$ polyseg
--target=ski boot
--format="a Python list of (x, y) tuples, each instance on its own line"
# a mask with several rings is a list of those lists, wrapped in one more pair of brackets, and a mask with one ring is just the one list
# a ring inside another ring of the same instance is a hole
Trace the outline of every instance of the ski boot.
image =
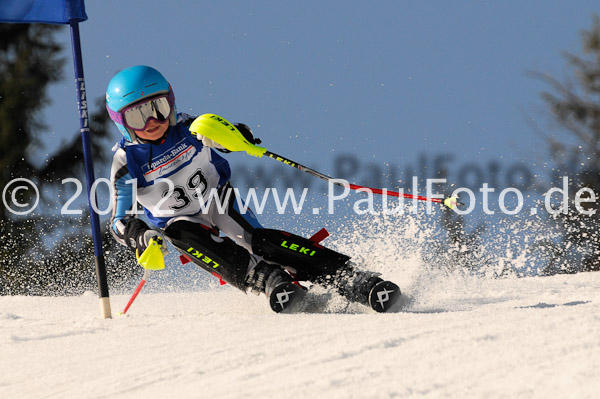
[(393, 282), (381, 280), (372, 287), (369, 293), (369, 304), (376, 312), (384, 313), (391, 309), (401, 296), (400, 288), (395, 284)]
[(339, 270), (334, 277), (334, 283), (341, 295), (345, 296), (350, 301), (357, 302), (370, 307), (377, 312), (383, 313), (389, 311), (401, 296), (400, 288), (392, 282), (381, 279), (379, 273), (357, 270), (352, 266)]
[(268, 298), (271, 309), (275, 312), (279, 313), (293, 310), (295, 304), (301, 301), (303, 294), (303, 288), (293, 283), (291, 276), (279, 267), (265, 262), (260, 262), (255, 268), (250, 271), (246, 279), (246, 283), (253, 293), (259, 294), (264, 292)]
[[(340, 294), (355, 302), (368, 306), (379, 312), (387, 312), (400, 296), (400, 289), (393, 283), (379, 278), (379, 274), (358, 270), (348, 256), (322, 246), (318, 242), (322, 240), (322, 233), (314, 235), (312, 239), (304, 238), (284, 231), (260, 228), (254, 231), (252, 237), (252, 249), (254, 254), (261, 256), (267, 261), (282, 265), (292, 272), (297, 281), (305, 281), (337, 289)], [(281, 293), (285, 299), (288, 291), (284, 289)]]

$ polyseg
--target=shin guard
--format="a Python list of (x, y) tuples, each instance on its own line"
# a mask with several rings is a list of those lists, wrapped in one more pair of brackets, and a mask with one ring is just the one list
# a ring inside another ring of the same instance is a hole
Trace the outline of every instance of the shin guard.
[(227, 237), (220, 237), (213, 234), (209, 228), (200, 224), (187, 221), (177, 221), (165, 228), (165, 235), (168, 239), (177, 249), (194, 263), (207, 271), (240, 290), (246, 291), (245, 279), (250, 260), (250, 253)]
[(277, 263), (292, 268), (296, 279), (301, 280), (314, 281), (327, 275), (331, 275), (335, 274), (337, 270), (347, 264), (349, 257), (332, 250), (324, 247), (317, 243), (306, 238), (279, 230), (258, 228), (253, 232), (251, 244), (253, 252), (258, 255), (263, 256), (265, 260)]

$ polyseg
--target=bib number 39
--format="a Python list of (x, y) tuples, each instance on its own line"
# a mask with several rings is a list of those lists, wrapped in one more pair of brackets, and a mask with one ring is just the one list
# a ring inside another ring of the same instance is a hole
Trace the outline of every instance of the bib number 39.
[[(175, 202), (168, 207), (173, 211), (179, 211), (189, 206), (193, 200), (198, 200), (200, 193), (203, 197), (208, 190), (208, 181), (201, 169), (197, 169), (188, 179), (186, 183), (186, 187), (178, 185), (175, 185), (167, 179), (170, 187), (162, 193), (162, 198), (156, 206), (159, 210), (161, 205), (171, 198)], [(190, 190), (192, 194), (190, 196)]]

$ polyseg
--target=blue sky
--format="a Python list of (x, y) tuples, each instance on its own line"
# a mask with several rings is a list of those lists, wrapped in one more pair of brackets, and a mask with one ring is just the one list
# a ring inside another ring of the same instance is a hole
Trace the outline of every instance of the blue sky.
[[(179, 110), (196, 114), (217, 113), (233, 122), (242, 121), (250, 125), (268, 148), (331, 175), (336, 170), (332, 160), (338, 154), (356, 154), (364, 164), (417, 165), (424, 153), (428, 160), (439, 154), (453, 154), (448, 166), (454, 172), (470, 162), (485, 165), (495, 161), (504, 164), (542, 162), (548, 157), (544, 141), (536, 136), (527, 120), (527, 116), (549, 133), (555, 133), (538, 94), (547, 86), (527, 75), (527, 71), (542, 71), (564, 79), (568, 72), (562, 51), (580, 52), (581, 30), (589, 28), (599, 2), (531, 1), (437, 1), (419, 2), (397, 1), (214, 1), (88, 1), (86, 5), (89, 20), (81, 24), (84, 65), (89, 99), (102, 96), (110, 78), (121, 69), (134, 64), (149, 64), (163, 72), (174, 88)], [(44, 153), (50, 152), (58, 141), (78, 133), (72, 65), (67, 62), (64, 81), (49, 88), (52, 101), (43, 116), (53, 132)], [(233, 164), (251, 166), (274, 161), (252, 159), (238, 154), (231, 157)], [(70, 60), (70, 37), (67, 29), (57, 38), (64, 42)], [(356, 176), (359, 184), (368, 177)], [(115, 142), (120, 134), (114, 129)]]

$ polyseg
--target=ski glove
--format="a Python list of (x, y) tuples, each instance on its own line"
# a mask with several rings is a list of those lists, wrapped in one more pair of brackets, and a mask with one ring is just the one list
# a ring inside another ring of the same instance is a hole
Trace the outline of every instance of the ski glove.
[[(123, 236), (125, 243), (131, 248), (139, 251), (140, 254), (146, 249), (151, 238), (156, 237), (162, 237), (161, 233), (155, 230), (150, 229), (148, 225), (143, 220), (135, 218), (131, 218), (126, 223)], [(163, 243), (161, 246), (161, 250), (165, 255), (167, 252), (166, 241), (163, 239)]]
[(254, 137), (250, 127), (245, 124), (241, 123), (237, 123), (233, 125), (240, 131), (240, 132), (247, 141), (252, 144), (258, 144), (262, 143), (261, 139), (257, 138)]
[(144, 232), (143, 239), (144, 247), (142, 248), (144, 249), (140, 248), (140, 253), (148, 247), (150, 240), (154, 238), (155, 239), (160, 238), (160, 240), (157, 240), (161, 243), (160, 249), (163, 255), (164, 256), (168, 254), (168, 250), (166, 242), (167, 241), (163, 238), (161, 233), (155, 230), (150, 229)]
[(126, 223), (123, 234), (123, 239), (127, 246), (135, 250), (138, 249), (142, 252), (146, 247), (143, 237), (145, 232), (150, 228), (143, 220), (135, 218), (129, 218)]

